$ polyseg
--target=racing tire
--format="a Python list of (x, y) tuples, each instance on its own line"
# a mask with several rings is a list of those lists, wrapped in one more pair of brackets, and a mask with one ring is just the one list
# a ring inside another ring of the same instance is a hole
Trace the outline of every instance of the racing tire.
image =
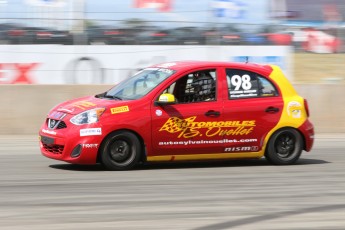
[(136, 135), (130, 132), (126, 131), (120, 131), (110, 134), (101, 145), (101, 162), (106, 169), (114, 171), (117, 170), (127, 170), (131, 169), (139, 162), (141, 153), (141, 145), (140, 141)]
[(265, 154), (265, 158), (271, 163), (277, 165), (287, 165), (294, 164), (299, 158), (302, 152), (304, 143), (301, 134), (297, 130), (290, 128), (285, 128), (287, 129), (282, 129), (275, 132), (271, 137), (268, 143), (268, 146)]

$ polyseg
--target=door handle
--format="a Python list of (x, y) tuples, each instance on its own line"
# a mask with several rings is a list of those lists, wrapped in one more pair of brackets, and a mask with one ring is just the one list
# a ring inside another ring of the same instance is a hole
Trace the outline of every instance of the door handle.
[(275, 113), (279, 112), (279, 108), (274, 107), (270, 106), (271, 107), (266, 108), (265, 112), (270, 113)]
[(220, 116), (220, 112), (218, 111), (210, 110), (206, 112), (205, 115), (205, 116), (214, 117), (219, 117)]

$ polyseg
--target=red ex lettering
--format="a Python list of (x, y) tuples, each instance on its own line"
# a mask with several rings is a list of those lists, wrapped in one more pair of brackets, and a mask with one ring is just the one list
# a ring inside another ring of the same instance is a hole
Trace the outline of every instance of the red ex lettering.
[[(1, 81), (0, 83), (11, 84), (33, 84), (34, 82), (30, 76), (29, 73), (30, 71), (40, 64), (41, 63), (0, 63), (0, 77)], [(5, 71), (14, 71), (16, 72), (16, 76), (12, 78), (4, 76), (3, 76)]]

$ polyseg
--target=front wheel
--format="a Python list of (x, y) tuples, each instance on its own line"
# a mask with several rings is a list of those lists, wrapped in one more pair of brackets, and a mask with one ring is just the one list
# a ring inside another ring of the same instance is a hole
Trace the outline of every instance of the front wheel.
[(273, 164), (280, 165), (287, 165), (295, 163), (299, 158), (302, 152), (303, 148), (303, 140), (301, 134), (297, 130), (290, 128), (280, 130), (276, 131), (269, 140), (267, 149), (265, 155), (266, 159)]
[(119, 131), (109, 135), (104, 142), (101, 147), (101, 161), (105, 168), (109, 170), (127, 170), (133, 168), (138, 162), (140, 158), (141, 150), (141, 145), (139, 140), (137, 136), (131, 132), (123, 131)]

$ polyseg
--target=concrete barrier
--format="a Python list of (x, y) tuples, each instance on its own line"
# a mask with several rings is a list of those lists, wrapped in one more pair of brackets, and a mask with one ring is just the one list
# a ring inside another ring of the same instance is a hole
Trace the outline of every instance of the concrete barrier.
[[(0, 96), (0, 135), (7, 135), (11, 134), (20, 135), (29, 135), (37, 133), (49, 110), (54, 106), (60, 102), (78, 97), (95, 94), (103, 92), (111, 87), (110, 85), (0, 85)], [(308, 100), (311, 116), (311, 121), (314, 123), (317, 133), (345, 133), (345, 85), (337, 84), (299, 84), (294, 86), (299, 93)]]
[(294, 86), (295, 88), (301, 96), (307, 99), (309, 107), (310, 113), (310, 118), (314, 125), (316, 133), (345, 133), (345, 84), (299, 84)]
[(0, 134), (36, 134), (44, 121), (50, 109), (63, 101), (79, 97), (100, 93), (105, 91), (112, 86), (106, 85), (0, 85), (0, 93), (1, 91), (0, 103), (1, 107), (0, 112)]

